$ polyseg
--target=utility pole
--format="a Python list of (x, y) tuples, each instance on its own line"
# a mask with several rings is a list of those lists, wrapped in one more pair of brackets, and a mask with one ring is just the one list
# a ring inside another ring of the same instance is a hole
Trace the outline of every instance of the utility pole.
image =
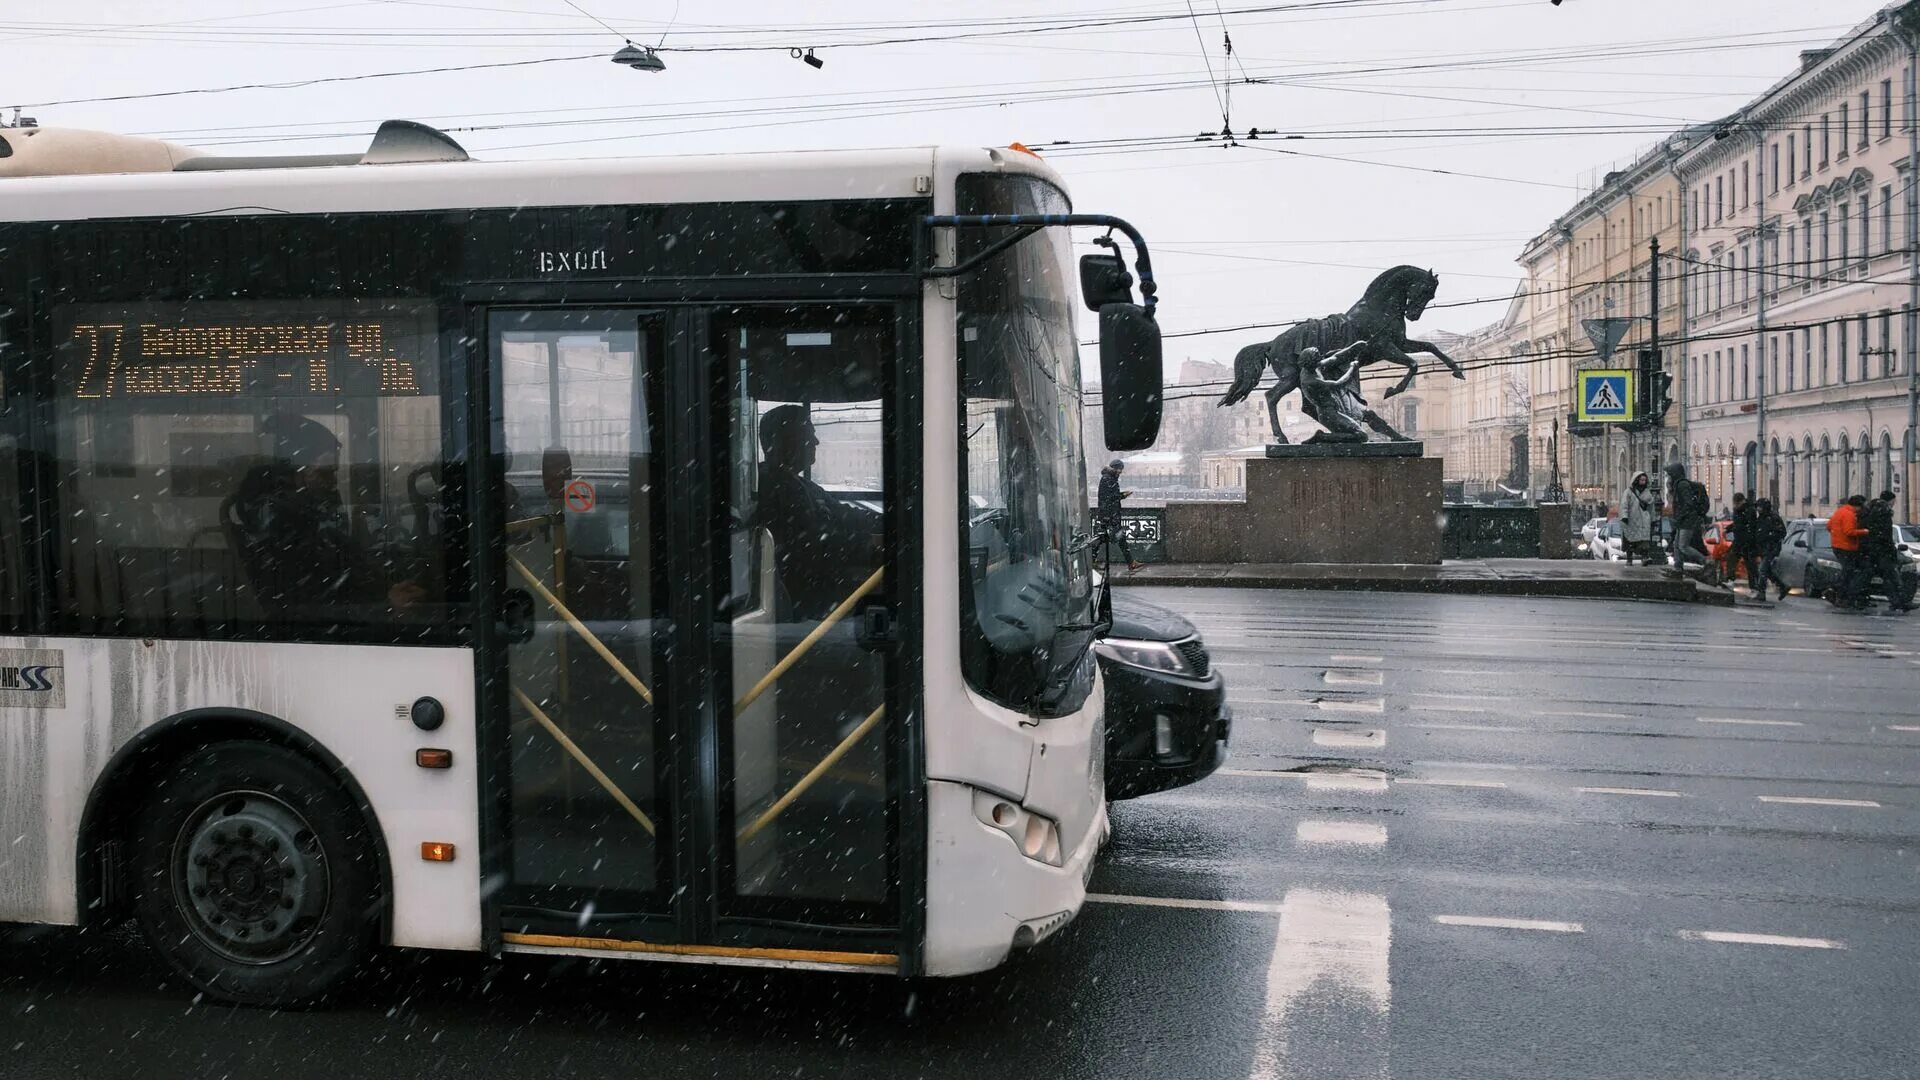
[(1916, 96), (1916, 67), (1920, 65), (1920, 27), (1915, 24), (1915, 5), (1908, 3), (1895, 17), (1904, 34), (1909, 50), (1905, 89), (1907, 130), (1909, 138), (1908, 178), (1905, 185), (1906, 223), (1906, 248), (1909, 267), (1909, 297), (1904, 320), (1903, 346), (1909, 371), (1907, 436), (1905, 442), (1905, 497), (1907, 522), (1920, 521), (1920, 347), (1916, 340), (1916, 328), (1920, 326), (1920, 249), (1920, 190), (1920, 172), (1920, 126), (1914, 115)]
[(1664, 420), (1660, 406), (1657, 380), (1652, 377), (1654, 372), (1664, 369), (1660, 351), (1660, 246), (1657, 233), (1649, 238), (1649, 288), (1650, 322), (1648, 349), (1652, 357), (1651, 365), (1642, 364), (1640, 378), (1649, 382), (1640, 395), (1648, 404), (1649, 476), (1651, 481), (1660, 474), (1658, 461), (1661, 428)]
[(1766, 326), (1768, 287), (1766, 248), (1768, 239), (1768, 225), (1765, 195), (1768, 187), (1765, 129), (1756, 127), (1754, 134), (1757, 184), (1757, 225), (1753, 269), (1757, 277), (1757, 300), (1755, 338), (1757, 374), (1757, 422), (1754, 454), (1758, 460), (1750, 463), (1757, 490), (1748, 492), (1748, 498), (1771, 497), (1770, 457), (1767, 451), (1768, 368)]

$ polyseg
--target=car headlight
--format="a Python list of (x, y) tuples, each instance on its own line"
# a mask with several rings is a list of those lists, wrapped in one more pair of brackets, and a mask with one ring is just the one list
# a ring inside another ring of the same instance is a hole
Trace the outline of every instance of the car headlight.
[(1191, 674), (1191, 670), (1183, 656), (1166, 642), (1135, 639), (1109, 638), (1096, 642), (1095, 649), (1098, 654), (1111, 661), (1130, 666), (1175, 674)]
[(1836, 570), (1840, 568), (1840, 564), (1837, 560), (1817, 557), (1813, 560), (1815, 564), (1823, 568)]
[(1577, 546), (1576, 550), (1583, 552), (1587, 552), (1589, 549), (1588, 542), (1582, 541)]

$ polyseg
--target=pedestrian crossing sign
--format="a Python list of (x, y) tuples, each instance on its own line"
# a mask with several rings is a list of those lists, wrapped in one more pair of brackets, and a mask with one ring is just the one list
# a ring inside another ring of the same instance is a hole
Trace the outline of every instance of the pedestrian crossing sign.
[(1634, 419), (1633, 372), (1625, 369), (1599, 369), (1579, 372), (1579, 393), (1576, 420), (1592, 422), (1626, 422)]

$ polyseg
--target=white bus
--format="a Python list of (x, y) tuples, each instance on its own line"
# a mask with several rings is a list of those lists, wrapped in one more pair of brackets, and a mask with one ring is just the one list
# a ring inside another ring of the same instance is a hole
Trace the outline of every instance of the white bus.
[[(1085, 546), (1076, 299), (1101, 310), (1108, 439), (1118, 449), (1150, 444), (1159, 421), (1159, 347), (1145, 247), (1122, 221), (1072, 215), (1056, 174), (1028, 152), (933, 149), (577, 162), (477, 163), (431, 128), (391, 122), (364, 156), (223, 160), (167, 144), (60, 129), (0, 128), (0, 922), (93, 926), (128, 917), (188, 981), (223, 999), (268, 1004), (326, 997), (380, 945), (947, 975), (986, 970), (1074, 917), (1105, 830), (1100, 689), (1089, 649), (1102, 606)], [(1121, 249), (1085, 260), (1077, 298), (1066, 224), (1109, 224), (1131, 237), (1145, 306), (1134, 304)]]

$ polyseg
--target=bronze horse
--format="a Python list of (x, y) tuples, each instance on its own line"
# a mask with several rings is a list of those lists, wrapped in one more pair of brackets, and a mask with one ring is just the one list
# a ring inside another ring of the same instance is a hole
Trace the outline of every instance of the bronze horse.
[[(1409, 388), (1419, 368), (1411, 353), (1424, 352), (1439, 358), (1458, 378), (1466, 378), (1460, 366), (1432, 343), (1406, 337), (1406, 321), (1419, 319), (1437, 291), (1438, 278), (1429, 270), (1402, 264), (1380, 273), (1368, 286), (1362, 298), (1345, 313), (1304, 321), (1289, 328), (1272, 340), (1244, 347), (1236, 356), (1234, 382), (1217, 406), (1230, 406), (1248, 398), (1269, 366), (1278, 379), (1266, 394), (1272, 432), (1278, 442), (1287, 443), (1278, 418), (1278, 401), (1301, 385), (1299, 354), (1312, 347), (1323, 356), (1358, 345), (1352, 354), (1363, 365), (1383, 360), (1406, 367), (1406, 375), (1384, 395), (1392, 397)], [(1317, 421), (1321, 420), (1311, 401), (1302, 410)]]

